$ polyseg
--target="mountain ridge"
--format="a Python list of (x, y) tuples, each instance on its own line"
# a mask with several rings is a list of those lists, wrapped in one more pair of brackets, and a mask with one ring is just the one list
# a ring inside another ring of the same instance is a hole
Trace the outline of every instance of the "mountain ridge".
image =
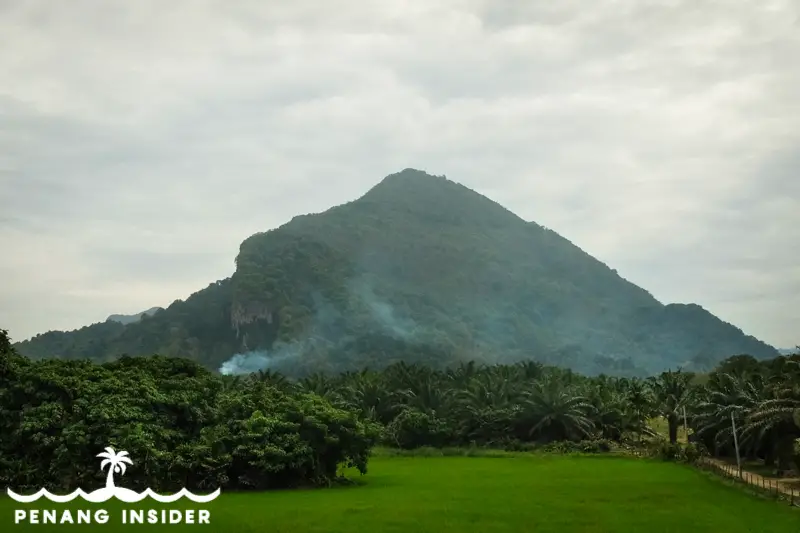
[(498, 203), (454, 181), (409, 168), (384, 178), (359, 198), (315, 214), (298, 215), (280, 227), (251, 235), (241, 243), (233, 275), (130, 325), (91, 326), (71, 333), (50, 332), (18, 344), (19, 351), (35, 356), (88, 357), (107, 361), (122, 353), (137, 355), (156, 352), (192, 358), (217, 369), (233, 356), (254, 357), (268, 365), (299, 375), (317, 369), (340, 370), (400, 361), (435, 360), (442, 364), (472, 358), (490, 362), (534, 359), (583, 371), (641, 375), (667, 368), (748, 353), (760, 358), (774, 357), (778, 351), (694, 304), (663, 304), (644, 289), (619, 276), (617, 272), (554, 231), (521, 218)]
[(163, 308), (158, 306), (154, 306), (144, 311), (130, 315), (120, 314), (112, 314), (107, 317), (106, 321), (113, 321), (118, 322), (124, 325), (138, 321), (145, 315), (152, 315)]

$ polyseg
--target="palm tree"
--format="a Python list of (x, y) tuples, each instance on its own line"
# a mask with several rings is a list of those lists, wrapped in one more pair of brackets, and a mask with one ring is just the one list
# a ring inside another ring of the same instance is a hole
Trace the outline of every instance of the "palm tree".
[(524, 361), (517, 364), (521, 373), (525, 379), (537, 379), (541, 377), (544, 371), (544, 365), (537, 361)]
[(446, 373), (447, 379), (453, 384), (457, 386), (462, 387), (466, 384), (481, 370), (473, 359), (465, 363), (461, 362), (456, 368), (449, 369)]
[(222, 382), (222, 391), (232, 391), (237, 389), (241, 386), (243, 381), (241, 375), (221, 375), (220, 378)]
[(777, 470), (779, 475), (791, 469), (793, 450), (793, 444), (796, 438), (800, 437), (800, 429), (795, 423), (795, 413), (800, 407), (800, 385), (788, 381), (768, 390), (771, 397), (758, 404), (747, 416), (744, 431), (755, 434), (760, 441), (764, 441), (765, 445), (771, 448), (767, 450), (768, 464), (773, 458), (777, 459)]
[(687, 401), (690, 390), (690, 381), (693, 375), (684, 373), (679, 368), (676, 372), (670, 371), (664, 372), (657, 378), (651, 378), (651, 384), (657, 404), (657, 412), (668, 422), (669, 442), (674, 445), (677, 441), (677, 435), (680, 418), (680, 411)]
[(321, 372), (316, 372), (303, 378), (298, 381), (298, 389), (306, 392), (313, 393), (329, 401), (333, 404), (337, 404), (341, 403), (340, 393), (337, 389), (337, 382)]
[(108, 464), (109, 468), (106, 483), (106, 488), (111, 488), (115, 487), (113, 477), (115, 472), (124, 475), (126, 468), (126, 464), (134, 464), (128, 456), (128, 451), (121, 451), (117, 454), (111, 447), (107, 447), (104, 452), (97, 455), (97, 457), (105, 458), (101, 463), (101, 472)]
[(281, 390), (286, 391), (291, 388), (291, 383), (286, 378), (286, 377), (279, 372), (268, 369), (266, 370), (259, 370), (250, 376), (252, 380), (264, 383)]
[(630, 410), (629, 414), (631, 418), (634, 428), (632, 428), (636, 433), (640, 441), (643, 433), (652, 433), (652, 430), (647, 426), (647, 421), (651, 414), (653, 409), (653, 399), (648, 388), (642, 380), (638, 379), (626, 380), (626, 385), (622, 391)]
[(415, 409), (421, 412), (431, 415), (440, 415), (445, 412), (451, 406), (451, 402), (453, 398), (454, 390), (445, 387), (432, 376), (427, 376), (416, 383), (410, 388), (402, 389), (397, 392), (397, 396), (401, 404)]
[(542, 435), (551, 440), (578, 440), (591, 435), (595, 427), (590, 417), (593, 410), (591, 403), (584, 397), (576, 393), (570, 388), (563, 385), (559, 380), (550, 376), (541, 382), (536, 382), (532, 390), (527, 393), (523, 403), (524, 417), (530, 424), (529, 434), (532, 436), (537, 434)]
[(495, 373), (487, 372), (477, 375), (452, 394), (461, 406), (469, 406), (476, 409), (485, 408), (506, 408), (518, 402), (520, 391), (518, 387), (518, 382), (503, 378)]
[(611, 389), (595, 388), (589, 388), (589, 401), (593, 407), (593, 414), (592, 418), (595, 426), (603, 437), (617, 441), (621, 440), (623, 433), (630, 429), (635, 430), (639, 429), (624, 395)]
[(341, 388), (342, 405), (346, 408), (360, 413), (364, 418), (387, 423), (392, 419), (396, 411), (393, 394), (388, 390), (383, 381), (381, 375), (368, 371), (351, 374)]
[(754, 438), (753, 431), (745, 426), (745, 418), (748, 412), (755, 408), (764, 398), (764, 380), (756, 373), (748, 378), (746, 374), (715, 373), (710, 378), (708, 383), (698, 391), (697, 397), (692, 408), (696, 435), (705, 441), (709, 447), (713, 443), (715, 449), (723, 447), (731, 450), (734, 440), (730, 419), (732, 414), (738, 428), (745, 428), (738, 436), (740, 448), (754, 454), (758, 446), (758, 440)]

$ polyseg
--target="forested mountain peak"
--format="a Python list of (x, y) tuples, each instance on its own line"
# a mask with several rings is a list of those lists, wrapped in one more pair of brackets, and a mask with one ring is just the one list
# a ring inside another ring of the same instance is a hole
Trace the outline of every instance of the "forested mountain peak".
[(36, 357), (85, 357), (106, 360), (124, 353), (135, 355), (154, 353), (190, 357), (212, 368), (234, 372), (269, 367), (300, 375), (315, 370), (356, 370), (366, 365), (376, 367), (399, 361), (418, 361), (440, 367), (466, 358), (496, 363), (533, 359), (590, 373), (643, 374), (700, 361), (704, 364), (744, 352), (760, 358), (775, 357), (775, 350), (695, 305), (662, 305), (654, 297), (555, 232), (523, 219), (491, 200), (447, 178), (407, 168), (382, 180), (358, 199), (317, 214), (299, 216), (275, 229), (253, 235), (242, 242), (232, 278), (215, 283), (165, 310), (124, 326), (92, 326), (72, 333), (46, 334), (17, 345), (21, 353)]
[(419, 170), (408, 168), (400, 172), (389, 175), (352, 204), (362, 208), (397, 209), (435, 223), (445, 222), (500, 227), (524, 222), (521, 218), (494, 201), (444, 176), (435, 176)]

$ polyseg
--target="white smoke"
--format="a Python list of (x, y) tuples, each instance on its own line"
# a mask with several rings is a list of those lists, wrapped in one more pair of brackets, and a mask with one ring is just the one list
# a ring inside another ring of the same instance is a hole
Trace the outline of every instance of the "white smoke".
[(236, 354), (221, 365), (219, 372), (224, 375), (229, 375), (250, 374), (261, 370), (265, 370), (270, 368), (277, 363), (299, 356), (303, 353), (310, 340), (306, 340), (289, 343), (276, 343), (272, 350), (257, 350)]
[(374, 321), (388, 332), (397, 338), (408, 339), (414, 335), (418, 325), (412, 319), (403, 317), (398, 317), (393, 306), (379, 299), (375, 294), (371, 284), (361, 279), (356, 282), (350, 283), (349, 288), (350, 294), (355, 296), (367, 306)]
[(249, 352), (236, 354), (222, 364), (219, 370), (222, 375), (230, 375), (247, 374), (268, 368), (271, 363), (271, 358), (263, 351), (253, 351)]
[[(269, 350), (256, 350), (235, 354), (219, 368), (219, 372), (225, 375), (247, 374), (268, 369), (281, 362), (300, 356), (313, 346), (315, 339), (323, 338), (334, 344), (342, 338), (341, 322), (347, 319), (337, 307), (318, 294), (314, 294), (315, 310), (314, 318), (306, 337), (288, 343), (278, 342)], [(351, 297), (365, 305), (375, 325), (396, 338), (408, 340), (417, 335), (420, 331), (416, 323), (409, 318), (398, 317), (394, 307), (376, 296), (370, 283), (362, 278), (348, 282), (348, 291)]]

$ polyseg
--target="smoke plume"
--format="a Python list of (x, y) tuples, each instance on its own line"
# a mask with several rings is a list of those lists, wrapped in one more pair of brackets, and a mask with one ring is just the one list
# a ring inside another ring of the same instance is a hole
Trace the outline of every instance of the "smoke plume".
[(413, 320), (398, 315), (394, 307), (376, 295), (370, 282), (364, 278), (357, 278), (346, 285), (351, 308), (344, 313), (335, 305), (318, 293), (312, 294), (314, 305), (314, 314), (311, 325), (303, 337), (289, 342), (277, 342), (269, 349), (260, 349), (235, 354), (220, 367), (219, 372), (226, 375), (246, 374), (268, 369), (302, 355), (312, 348), (315, 343), (323, 338), (327, 345), (336, 345), (347, 337), (346, 326), (354, 320), (353, 309), (362, 309), (361, 314), (366, 311), (369, 321), (363, 326), (367, 329), (359, 333), (368, 333), (369, 329), (378, 330), (393, 337), (404, 340), (411, 340), (420, 334), (421, 330)]

